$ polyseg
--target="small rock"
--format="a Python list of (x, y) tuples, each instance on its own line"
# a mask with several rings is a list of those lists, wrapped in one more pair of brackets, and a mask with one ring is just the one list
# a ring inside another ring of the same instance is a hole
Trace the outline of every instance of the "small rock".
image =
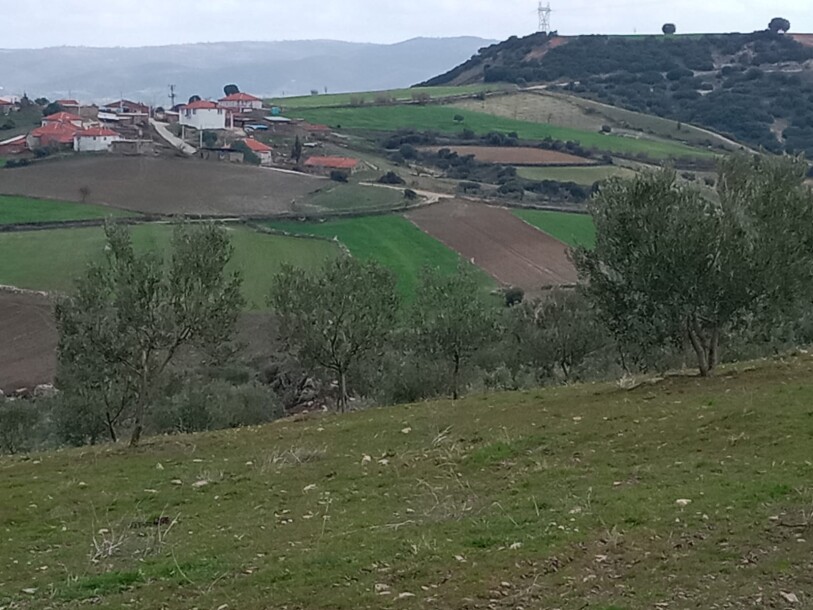
[(28, 595), (32, 595), (36, 594), (37, 590), (37, 588), (26, 588), (22, 589), (22, 592)]
[(316, 484), (310, 484), (303, 488), (303, 492), (307, 493), (308, 492), (313, 490), (317, 488)]
[(81, 488), (87, 488), (88, 484), (82, 481), (81, 481), (78, 483), (78, 487)]
[(370, 455), (364, 454), (361, 461), (361, 464), (364, 465), (371, 463), (372, 459)]
[(206, 486), (210, 484), (208, 480), (199, 480), (192, 484), (193, 489), (194, 488), (201, 488)]
[(406, 427), (401, 430), (402, 435), (403, 434), (408, 434), (412, 432), (412, 428), (410, 427)]
[(178, 486), (183, 485), (183, 481), (179, 479), (175, 479), (171, 481), (171, 484), (174, 485)]
[(159, 462), (156, 466), (156, 469), (160, 471), (163, 471), (164, 469), (163, 465)]
[(389, 592), (390, 587), (386, 584), (382, 583), (375, 583), (374, 588), (375, 592), (379, 594), (383, 594)]
[(799, 603), (799, 600), (796, 594), (791, 592), (792, 593), (784, 592), (780, 592), (780, 596), (786, 601), (789, 603)]
[(681, 507), (685, 507), (692, 503), (692, 499), (679, 499), (675, 502), (677, 506)]
[(404, 599), (411, 598), (415, 597), (415, 594), (408, 592), (403, 592), (398, 595), (398, 599)]
[(520, 542), (516, 542), (512, 544), (511, 544), (509, 548), (511, 550), (517, 550), (521, 548), (522, 547), (522, 543)]

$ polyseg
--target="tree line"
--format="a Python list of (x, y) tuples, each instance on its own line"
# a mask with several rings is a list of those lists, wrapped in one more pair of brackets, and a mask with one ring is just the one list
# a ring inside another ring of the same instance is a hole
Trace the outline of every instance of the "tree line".
[(801, 159), (741, 155), (721, 160), (715, 195), (678, 180), (673, 170), (653, 171), (603, 184), (589, 204), (598, 235), (595, 248), (577, 248), (571, 253), (582, 280), (577, 288), (547, 290), (530, 299), (516, 290), (490, 295), (476, 269), (462, 262), (454, 274), (427, 267), (412, 297), (403, 299), (394, 274), (376, 263), (346, 256), (329, 262), (312, 274), (287, 266), (276, 276), (268, 303), (275, 316), (280, 358), (267, 372), (236, 371), (227, 365), (237, 357), (233, 334), (244, 303), (240, 293), (241, 277), (228, 266), (233, 252), (226, 229), (215, 224), (180, 224), (175, 230), (169, 256), (135, 252), (127, 228), (108, 224), (104, 260), (91, 265), (72, 293), (57, 302), (59, 395), (43, 405), (17, 401), (0, 406), (0, 448), (15, 452), (34, 445), (80, 444), (127, 439), (135, 447), (146, 433), (178, 433), (262, 423), (284, 415), (290, 398), (318, 385), (339, 411), (375, 404), (393, 404), (445, 396), (455, 399), (470, 391), (506, 390), (694, 366), (701, 376), (712, 375), (721, 362), (751, 357), (813, 341), (813, 193), (804, 183), (807, 164)]

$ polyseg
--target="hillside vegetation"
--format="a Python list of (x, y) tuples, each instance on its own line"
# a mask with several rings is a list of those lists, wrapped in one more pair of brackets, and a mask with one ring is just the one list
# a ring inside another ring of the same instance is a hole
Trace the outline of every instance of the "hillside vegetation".
[(596, 609), (805, 607), (812, 602), (810, 512), (813, 479), (809, 457), (813, 361), (806, 357), (725, 371), (716, 379), (675, 378), (627, 391), (612, 385), (587, 385), (375, 410), (349, 415), (286, 420), (261, 428), (151, 439), (137, 453), (113, 446), (0, 459), (4, 488), (0, 566), (0, 605), (17, 609), (140, 608), (340, 609), (363, 608), (529, 608)]
[(732, 136), (753, 146), (762, 146), (772, 151), (813, 153), (813, 78), (806, 63), (813, 58), (813, 48), (806, 47), (790, 36), (761, 31), (748, 34), (626, 37), (586, 36), (567, 38), (537, 34), (520, 39), (515, 37), (483, 50), (469, 61), (424, 84), (439, 85), (481, 82), (554, 83), (573, 93), (633, 110), (701, 125)]

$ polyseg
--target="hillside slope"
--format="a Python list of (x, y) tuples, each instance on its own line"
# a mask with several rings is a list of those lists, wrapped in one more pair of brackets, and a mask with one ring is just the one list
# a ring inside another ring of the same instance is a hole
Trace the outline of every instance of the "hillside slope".
[(761, 31), (748, 34), (620, 37), (586, 36), (567, 38), (541, 33), (522, 38), (513, 38), (487, 48), (456, 68), (427, 82), (432, 85), (461, 84), (484, 82), (540, 83), (620, 107), (707, 127), (753, 146), (761, 146), (771, 151), (805, 152), (813, 156), (813, 47), (803, 43), (807, 38)]
[(4, 492), (1, 511), (0, 606), (22, 609), (133, 608), (347, 609), (354, 608), (542, 608), (620, 610), (663, 608), (803, 608), (813, 604), (813, 523), (810, 519), (813, 473), (810, 460), (813, 359), (804, 357), (730, 370), (713, 379), (674, 378), (628, 391), (612, 385), (589, 385), (366, 411), (348, 415), (289, 420), (262, 428), (153, 439), (137, 451), (115, 446), (0, 459)]

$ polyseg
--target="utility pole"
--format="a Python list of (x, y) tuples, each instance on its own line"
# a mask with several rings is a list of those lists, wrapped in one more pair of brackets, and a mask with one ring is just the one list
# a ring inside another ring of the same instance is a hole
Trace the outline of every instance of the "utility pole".
[(172, 109), (175, 107), (176, 93), (175, 94), (176, 85), (170, 83), (169, 87), (170, 91), (169, 98), (171, 100), (171, 104), (170, 109)]
[(544, 6), (541, 0), (539, 2), (538, 10), (539, 22), (538, 31), (548, 34), (551, 32), (551, 16), (552, 10), (549, 2)]

